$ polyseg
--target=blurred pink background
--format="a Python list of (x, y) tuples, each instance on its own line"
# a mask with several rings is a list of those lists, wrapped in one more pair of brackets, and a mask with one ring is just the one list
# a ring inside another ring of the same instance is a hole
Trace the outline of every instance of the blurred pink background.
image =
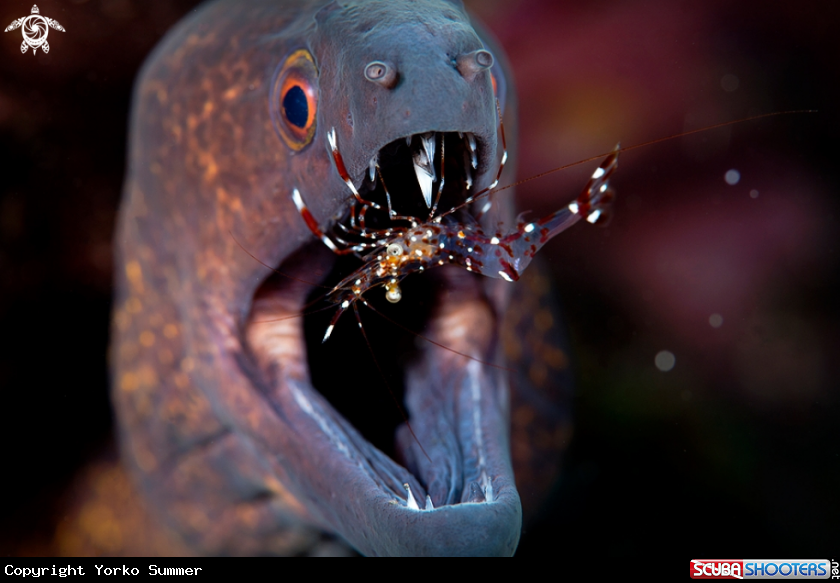
[[(558, 236), (546, 249), (571, 328), (577, 363), (576, 439), (553, 507), (540, 524), (527, 529), (520, 553), (552, 549), (586, 552), (716, 555), (830, 552), (840, 540), (831, 525), (840, 515), (836, 493), (840, 484), (837, 363), (838, 346), (838, 179), (832, 154), (836, 151), (838, 52), (831, 47), (839, 7), (828, 2), (758, 3), (645, 1), (577, 3), (524, 1), (471, 3), (508, 51), (520, 99), (520, 178), (610, 150), (618, 142), (628, 146), (722, 122), (778, 111), (816, 109), (818, 113), (783, 115), (724, 127), (626, 152), (612, 183), (619, 193), (612, 223), (605, 229), (582, 226)], [(548, 213), (576, 196), (596, 161), (518, 187), (520, 208)], [(699, 516), (731, 514), (741, 518), (734, 527), (696, 521)]]

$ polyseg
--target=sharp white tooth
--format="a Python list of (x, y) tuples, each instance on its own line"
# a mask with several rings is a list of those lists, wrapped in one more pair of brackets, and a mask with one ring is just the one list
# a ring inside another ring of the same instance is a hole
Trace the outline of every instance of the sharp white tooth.
[(463, 139), (464, 135), (463, 132), (458, 132), (458, 135), (460, 139)]
[(423, 195), (424, 200), (428, 208), (431, 207), (431, 202), (433, 178), (431, 174), (428, 171), (428, 166), (423, 166), (419, 165), (417, 160), (418, 156), (415, 156), (414, 168), (417, 179)]
[(429, 495), (427, 495), (426, 498), (426, 505), (425, 510), (433, 510), (435, 509), (432, 501)]
[(408, 136), (406, 136), (406, 144), (407, 146), (411, 146), (412, 138), (412, 136), (410, 135)]
[(431, 207), (432, 188), (435, 177), (434, 163), (435, 149), (435, 133), (429, 133), (421, 136), (422, 148), (413, 154), (413, 160), (415, 173), (425, 202), (427, 207)]
[(474, 170), (477, 168), (477, 154), (476, 149), (477, 149), (475, 137), (472, 133), (468, 133), (467, 136), (468, 145), (471, 156), (471, 164)]
[(413, 510), (420, 510), (420, 509), (408, 483), (405, 483), (404, 486), (407, 495), (406, 504), (407, 507)]
[(369, 167), (369, 177), (372, 182), (375, 181), (378, 154), (370, 160)]
[(470, 156), (465, 150), (464, 155), (464, 160), (466, 180), (466, 190), (470, 190), (473, 183), (473, 179), (471, 170), (469, 165), (470, 163)]
[(431, 132), (421, 136), (422, 144), (433, 181), (437, 178), (436, 177), (434, 166), (436, 143), (435, 134)]

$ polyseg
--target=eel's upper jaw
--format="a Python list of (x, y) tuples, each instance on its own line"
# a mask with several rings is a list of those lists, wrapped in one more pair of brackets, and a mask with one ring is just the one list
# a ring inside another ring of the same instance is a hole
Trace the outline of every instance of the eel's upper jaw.
[(436, 201), (440, 210), (445, 210), (463, 202), (469, 196), (476, 192), (476, 186), (484, 177), (490, 164), (486, 158), (488, 149), (485, 140), (469, 132), (451, 132), (429, 131), (398, 138), (383, 145), (371, 156), (367, 164), (367, 171), (360, 179), (360, 190), (367, 192), (370, 198), (386, 202), (386, 191), (390, 192), (395, 205), (402, 205), (402, 214), (413, 214), (423, 222)]
[[(481, 289), (482, 281), (459, 269), (443, 272), (448, 285), (424, 334), (451, 351), (425, 342), (419, 359), (405, 371), (405, 404), (413, 434), (403, 425), (397, 433), (397, 450), (407, 467), (401, 466), (367, 441), (311, 384), (301, 314), (313, 286), (306, 282), (314, 265), (332, 263), (332, 255), (324, 249), (309, 247), (283, 262), (282, 271), (299, 279), (272, 277), (257, 291), (246, 328), (246, 344), (255, 358), (269, 400), (294, 445), (276, 453), (285, 469), (289, 488), (323, 526), (336, 531), (362, 553), (374, 555), (512, 555), (517, 545), (521, 527), (521, 507), (511, 468), (506, 371), (490, 366), (496, 347), (495, 317)], [(416, 160), (407, 149), (383, 165), (395, 164), (412, 173)], [(468, 148), (457, 153), (469, 164)], [(347, 390), (362, 391), (364, 387), (347, 386)], [(344, 325), (352, 325), (351, 317), (345, 316)], [(353, 376), (347, 370), (345, 384)], [(390, 172), (395, 183), (401, 179)]]

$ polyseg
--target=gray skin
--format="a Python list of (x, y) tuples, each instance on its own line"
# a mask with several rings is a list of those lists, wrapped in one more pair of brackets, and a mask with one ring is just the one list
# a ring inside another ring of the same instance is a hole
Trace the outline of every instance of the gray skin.
[[(336, 533), (365, 555), (512, 555), (519, 541), (522, 512), (511, 465), (509, 373), (484, 363), (502, 361), (498, 321), (509, 300), (510, 284), (478, 278), (457, 269), (445, 275), (451, 289), (436, 311), (426, 335), (483, 363), (430, 345), (406, 376), (406, 406), (413, 428), (431, 463), (403, 427), (396, 438), (410, 471), (381, 454), (344, 421), (310, 384), (300, 318), (278, 319), (302, 311), (314, 269), (329, 265), (333, 255), (309, 245), (316, 240), (293, 205), (290, 192), (297, 186), (323, 229), (353, 201), (330, 156), (326, 134), (332, 126), (354, 184), (361, 185), (370, 160), (381, 147), (404, 136), (429, 132), (472, 132), (478, 137), (480, 158), (476, 187), (488, 186), (496, 174), (498, 121), (489, 71), (463, 75), (454, 64), (457, 57), (484, 47), (502, 55), (477, 34), (459, 2), (436, 0), (355, 2), (234, 0), (208, 4), (171, 31), (145, 64), (134, 93), (128, 175), (119, 219), (112, 357), (112, 393), (119, 424), (123, 458), (143, 492), (171, 528), (203, 553), (302, 553), (318, 529)], [(278, 67), (298, 48), (308, 48), (317, 64), (319, 101), (315, 139), (298, 153), (290, 150), (273, 125), (272, 87)], [(365, 80), (364, 65), (375, 60), (390, 60), (400, 75), (393, 88)], [(256, 292), (272, 272), (242, 250), (299, 277)], [(436, 509), (415, 511), (406, 505), (405, 482), (423, 509), (428, 493)], [(512, 95), (506, 95), (505, 123), (510, 135), (515, 124)], [(501, 208), (493, 220), (510, 220), (510, 208)]]

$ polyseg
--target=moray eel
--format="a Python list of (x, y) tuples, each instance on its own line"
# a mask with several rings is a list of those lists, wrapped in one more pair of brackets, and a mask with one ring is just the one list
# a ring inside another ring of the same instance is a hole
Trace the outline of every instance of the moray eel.
[[(116, 241), (117, 262), (112, 354), (112, 386), (123, 460), (152, 507), (185, 542), (209, 554), (300, 554), (318, 531), (334, 533), (365, 555), (512, 555), (521, 536), (522, 504), (515, 483), (510, 450), (532, 484), (527, 499), (537, 499), (554, 474), (554, 456), (568, 440), (561, 390), (545, 374), (565, 367), (532, 287), (487, 280), (457, 269), (440, 270), (442, 286), (423, 334), (452, 351), (422, 342), (418, 358), (404, 366), (405, 405), (414, 435), (401, 426), (395, 438), (398, 463), (365, 440), (312, 385), (301, 311), (335, 258), (313, 235), (290, 198), (297, 187), (323, 230), (355, 202), (331, 155), (327, 135), (333, 127), (351, 181), (361, 189), (372, 161), (388, 146), (434, 131), (453, 141), (458, 132), (475, 136), (478, 156), (473, 188), (484, 188), (494, 179), (500, 155), (496, 96), (500, 97), (509, 134), (515, 129), (514, 98), (505, 80), (502, 54), (473, 25), (458, 1), (223, 0), (203, 7), (171, 31), (146, 62), (135, 89), (127, 176)], [(338, 382), (368, 400), (360, 371), (346, 371)], [(484, 48), (497, 56), (492, 71), (469, 61)], [(498, 202), (492, 221), (511, 220), (510, 203)], [(416, 188), (399, 188), (394, 197), (423, 199)], [(514, 342), (499, 341), (503, 325), (515, 331)], [(530, 333), (537, 314), (543, 314), (541, 332)], [(386, 66), (373, 74), (365, 67), (374, 61)], [(470, 158), (452, 146), (451, 159)], [(513, 372), (489, 365), (507, 360)], [(464, 168), (453, 192), (464, 188)], [(282, 278), (265, 265), (293, 276)]]

